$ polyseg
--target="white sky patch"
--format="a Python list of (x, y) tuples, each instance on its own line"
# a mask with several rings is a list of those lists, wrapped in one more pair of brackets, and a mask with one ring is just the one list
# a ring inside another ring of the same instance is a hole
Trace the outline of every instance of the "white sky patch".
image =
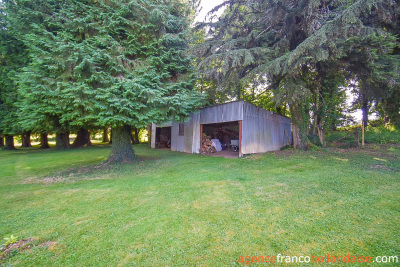
[[(200, 7), (202, 7), (201, 11), (197, 15), (195, 19), (196, 22), (204, 22), (208, 12), (210, 11), (216, 6), (223, 3), (225, 1), (221, 0), (201, 0)], [(217, 13), (218, 17), (219, 16), (222, 14), (223, 10), (224, 9), (220, 9)]]

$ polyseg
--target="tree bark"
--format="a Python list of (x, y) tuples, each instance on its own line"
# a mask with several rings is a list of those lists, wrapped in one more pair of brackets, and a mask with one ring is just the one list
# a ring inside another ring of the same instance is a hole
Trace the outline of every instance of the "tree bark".
[(103, 131), (103, 141), (101, 142), (106, 143), (110, 142), (110, 140), (108, 134), (108, 127), (105, 127)]
[(126, 130), (129, 134), (130, 138), (132, 144), (134, 144), (134, 137), (132, 131), (132, 127), (130, 125), (126, 125), (124, 126)]
[(48, 134), (46, 133), (42, 133), (41, 132), (40, 137), (41, 142), (40, 149), (46, 149), (50, 148), (48, 141)]
[(315, 117), (315, 130), (319, 138), (321, 146), (325, 147), (325, 133), (323, 125), (323, 122), (321, 117), (320, 114), (317, 114)]
[(152, 126), (151, 124), (147, 126), (147, 141), (150, 148), (151, 146), (151, 134)]
[(3, 133), (0, 133), (0, 148), (3, 148), (5, 146), (4, 137)]
[(70, 148), (69, 137), (69, 132), (59, 132), (61, 133), (56, 133), (56, 147), (54, 148), (62, 150), (63, 149), (68, 149)]
[(139, 141), (139, 130), (135, 127), (133, 127), (134, 135), (134, 140), (133, 144), (137, 144), (141, 143)]
[(368, 105), (368, 101), (367, 97), (363, 96), (362, 97), (362, 108), (361, 106), (362, 114), (362, 120), (364, 123), (364, 130), (368, 124), (368, 109), (369, 111)]
[(77, 136), (74, 141), (72, 145), (71, 144), (72, 148), (80, 148), (82, 147), (91, 145), (90, 137), (90, 133), (89, 130), (82, 128), (81, 127), (77, 133)]
[(31, 131), (26, 131), (28, 132), (24, 132), (21, 136), (21, 139), (22, 143), (21, 147), (29, 147), (33, 146), (31, 144), (31, 138), (30, 140), (31, 135)]
[(323, 146), (324, 148), (325, 144), (325, 132), (321, 125), (318, 125), (317, 128), (318, 136), (322, 147)]
[(110, 155), (107, 160), (108, 164), (109, 163), (135, 162), (137, 159), (132, 146), (131, 141), (131, 134), (127, 130), (127, 125), (117, 127), (112, 128), (112, 142), (111, 151)]
[(13, 135), (5, 135), (5, 149), (8, 150), (14, 150), (16, 149), (14, 145), (14, 139)]
[(308, 132), (308, 114), (305, 110), (303, 106), (303, 103), (299, 102), (296, 102), (291, 105), (292, 121), (293, 139), (293, 143), (294, 149), (296, 149), (307, 150), (308, 148), (308, 136), (307, 138)]

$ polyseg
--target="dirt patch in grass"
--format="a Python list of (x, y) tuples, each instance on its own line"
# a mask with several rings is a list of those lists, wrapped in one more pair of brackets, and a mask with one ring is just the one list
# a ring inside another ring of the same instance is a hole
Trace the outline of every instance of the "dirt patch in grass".
[(205, 154), (202, 153), (202, 155), (216, 157), (233, 158), (238, 158), (239, 156), (239, 151), (234, 152), (236, 151), (226, 150), (221, 150), (223, 151), (213, 153), (209, 153)]
[(13, 255), (15, 251), (19, 251), (28, 250), (32, 248), (32, 243), (33, 239), (31, 238), (27, 238), (29, 239), (23, 239), (11, 244), (9, 244), (0, 250), (1, 251), (0, 256), (0, 263)]
[(374, 169), (383, 170), (389, 171), (392, 171), (392, 169), (380, 164), (376, 164), (378, 165), (374, 165), (370, 168)]
[(276, 156), (276, 158), (290, 159), (289, 158), (296, 153), (296, 151), (294, 150), (280, 150), (278, 151), (271, 152)]
[(139, 162), (152, 161), (160, 160), (163, 157), (157, 156), (141, 156), (139, 157), (138, 158)]
[(399, 157), (397, 153), (391, 150), (391, 148), (396, 147), (396, 148), (400, 147), (400, 144), (368, 144), (363, 148), (331, 148), (330, 150), (331, 152), (345, 155), (349, 157), (356, 157), (359, 155), (364, 155), (372, 157), (374, 161), (367, 167), (373, 170), (387, 171), (396, 172), (400, 171), (400, 169), (395, 163), (399, 161)]
[[(21, 184), (31, 184), (35, 183), (50, 184), (62, 182), (82, 180), (92, 180), (105, 179), (103, 174), (104, 174), (126, 163), (117, 164), (103, 163), (98, 164), (89, 165), (78, 167), (73, 167), (66, 170), (58, 171), (55, 172), (50, 175), (43, 177), (29, 177), (24, 180)], [(160, 159), (159, 157), (149, 157), (145, 156), (139, 158), (139, 161), (135, 161), (137, 165), (146, 161), (156, 161)], [(97, 172), (101, 177), (96, 176)]]
[(70, 169), (55, 172), (51, 175), (43, 177), (30, 177), (24, 180), (22, 183), (25, 184), (39, 183), (50, 184), (61, 182), (79, 180), (86, 179), (95, 180), (101, 178), (93, 178), (91, 174), (97, 171), (101, 171), (103, 173), (106, 171), (110, 170), (114, 167), (112, 165), (104, 164), (97, 164), (93, 165), (87, 166), (68, 168)]
[(56, 248), (58, 243), (54, 241), (48, 241), (44, 242), (37, 246), (40, 247), (44, 247), (51, 251), (52, 251)]
[(400, 144), (383, 144), (379, 145), (375, 144), (367, 144), (366, 143), (365, 148), (331, 148), (331, 151), (339, 153), (362, 153), (374, 156), (378, 156), (392, 158), (398, 158), (387, 150), (390, 148), (393, 147), (400, 147)]
[(46, 248), (51, 251), (53, 251), (57, 246), (58, 248), (58, 243), (54, 241), (46, 241), (38, 245), (37, 244), (37, 238), (36, 240), (32, 238), (28, 238), (26, 239), (22, 239), (14, 243), (8, 245), (0, 249), (0, 266), (5, 261), (16, 254), (16, 253), (24, 251), (31, 250), (34, 246)]

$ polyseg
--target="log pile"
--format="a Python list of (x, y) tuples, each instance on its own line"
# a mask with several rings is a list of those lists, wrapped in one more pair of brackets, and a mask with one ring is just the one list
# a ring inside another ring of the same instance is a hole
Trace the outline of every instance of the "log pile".
[(217, 152), (215, 147), (212, 144), (211, 137), (206, 135), (204, 132), (202, 136), (201, 151), (203, 154), (208, 153), (213, 153)]

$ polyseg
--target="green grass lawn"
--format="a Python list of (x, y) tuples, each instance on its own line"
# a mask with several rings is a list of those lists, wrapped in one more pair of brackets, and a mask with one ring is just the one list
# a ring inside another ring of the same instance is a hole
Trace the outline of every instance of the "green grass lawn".
[(32, 239), (24, 248), (14, 249), (1, 263), (24, 266), (236, 266), (240, 256), (278, 255), (304, 256), (315, 255), (362, 255), (375, 257), (400, 255), (400, 145), (371, 146), (366, 149), (328, 149), (319, 151), (299, 152), (286, 151), (237, 159), (218, 158), (149, 149), (145, 145), (134, 146), (140, 161), (137, 165), (121, 165), (111, 168), (98, 165), (109, 155), (109, 146), (99, 146), (66, 151), (42, 151), (35, 149), (20, 149), (16, 151), (0, 151), (0, 237), (16, 236), (20, 239)]

